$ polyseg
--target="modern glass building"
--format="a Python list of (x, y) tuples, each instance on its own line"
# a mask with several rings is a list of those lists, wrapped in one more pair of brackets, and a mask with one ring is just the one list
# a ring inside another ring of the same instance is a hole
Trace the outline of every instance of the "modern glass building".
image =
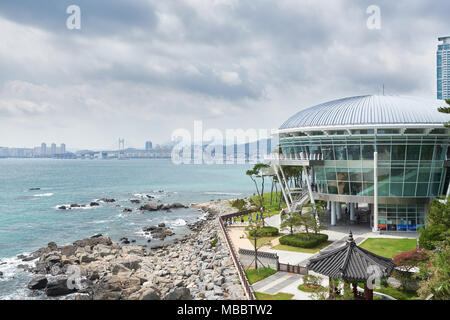
[(441, 37), (437, 39), (442, 43), (438, 45), (437, 56), (437, 99), (450, 99), (450, 36), (448, 37)]
[(356, 203), (369, 203), (373, 230), (406, 231), (415, 231), (424, 226), (426, 213), (431, 199), (446, 194), (449, 183), (448, 162), (450, 151), (448, 147), (450, 141), (449, 130), (443, 125), (450, 120), (450, 115), (439, 113), (436, 108), (443, 105), (442, 101), (410, 97), (386, 96), (376, 96), (370, 95), (346, 98), (324, 103), (302, 110), (287, 120), (276, 132), (279, 136), (281, 153), (277, 162), (279, 166), (296, 165), (308, 168), (307, 173), (311, 199), (328, 201), (331, 208), (331, 225), (335, 224), (340, 215), (341, 204), (345, 203), (350, 210), (353, 220)]

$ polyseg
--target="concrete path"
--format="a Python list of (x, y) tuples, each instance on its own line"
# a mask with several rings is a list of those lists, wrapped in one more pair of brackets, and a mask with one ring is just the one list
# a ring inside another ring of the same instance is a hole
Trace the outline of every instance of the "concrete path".
[[(302, 282), (302, 275), (284, 272), (277, 272), (277, 273), (254, 284), (252, 286), (255, 291), (273, 295), (281, 292), (284, 293), (289, 293), (294, 295), (292, 299), (297, 300), (311, 300), (312, 298), (311, 293), (302, 291), (297, 288)], [(322, 277), (322, 285), (328, 286), (328, 280)], [(316, 275), (318, 274), (312, 273), (310, 273)]]
[(277, 254), (279, 258), (279, 262), (282, 263), (293, 265), (297, 265), (301, 263), (311, 257), (314, 254), (289, 251), (281, 250), (268, 249), (263, 251), (268, 252), (275, 253)]

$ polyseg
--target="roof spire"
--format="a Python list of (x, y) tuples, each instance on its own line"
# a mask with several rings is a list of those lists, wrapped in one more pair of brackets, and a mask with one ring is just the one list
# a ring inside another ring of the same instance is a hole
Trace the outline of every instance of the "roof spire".
[(349, 234), (349, 236), (347, 242), (351, 243), (354, 242), (352, 231), (350, 229)]

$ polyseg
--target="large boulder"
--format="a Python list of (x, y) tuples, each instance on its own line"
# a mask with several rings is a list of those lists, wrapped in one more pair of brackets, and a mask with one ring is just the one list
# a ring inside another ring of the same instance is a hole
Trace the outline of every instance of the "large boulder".
[(72, 289), (68, 288), (67, 283), (67, 279), (66, 277), (62, 277), (48, 282), (47, 286), (45, 291), (47, 296), (58, 296), (65, 295), (76, 292), (75, 288)]
[(139, 300), (161, 300), (160, 293), (157, 289), (151, 288), (145, 288), (145, 287), (140, 291), (142, 292), (140, 296), (139, 295)]
[(165, 296), (165, 300), (191, 300), (192, 298), (191, 294), (189, 289), (185, 287), (177, 287), (172, 290)]
[(139, 210), (146, 211), (157, 211), (159, 209), (159, 205), (157, 203), (153, 202), (150, 202), (140, 207)]
[(38, 276), (31, 280), (28, 284), (28, 288), (32, 290), (37, 290), (44, 289), (47, 285), (48, 281), (46, 277), (44, 276)]
[(172, 208), (185, 208), (186, 206), (178, 202), (176, 202), (172, 204), (171, 207)]

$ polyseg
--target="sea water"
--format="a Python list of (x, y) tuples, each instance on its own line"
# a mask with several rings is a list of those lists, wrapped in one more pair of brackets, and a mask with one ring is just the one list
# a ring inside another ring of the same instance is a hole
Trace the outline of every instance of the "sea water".
[[(250, 165), (175, 165), (169, 160), (69, 160), (44, 159), (0, 159), (0, 272), (4, 273), (0, 281), (0, 299), (44, 298), (42, 296), (28, 297), (30, 291), (25, 287), (32, 275), (17, 269), (17, 264), (26, 264), (15, 257), (20, 254), (32, 252), (52, 241), (62, 245), (100, 233), (118, 242), (121, 237), (126, 237), (138, 244), (158, 244), (157, 239), (150, 239), (142, 232), (142, 228), (164, 222), (179, 236), (189, 232), (186, 225), (202, 218), (203, 213), (196, 209), (172, 209), (171, 212), (161, 211), (148, 212), (137, 210), (141, 204), (131, 204), (129, 199), (167, 203), (180, 202), (187, 205), (217, 199), (227, 199), (247, 196), (253, 192), (253, 184), (245, 174)], [(100, 206), (90, 207), (89, 203), (102, 198), (114, 198), (117, 202), (109, 203), (99, 202)], [(59, 210), (58, 206), (74, 204), (86, 205), (86, 207), (69, 210)], [(133, 209), (131, 213), (122, 212), (124, 208)], [(148, 200), (147, 195), (154, 197)]]

